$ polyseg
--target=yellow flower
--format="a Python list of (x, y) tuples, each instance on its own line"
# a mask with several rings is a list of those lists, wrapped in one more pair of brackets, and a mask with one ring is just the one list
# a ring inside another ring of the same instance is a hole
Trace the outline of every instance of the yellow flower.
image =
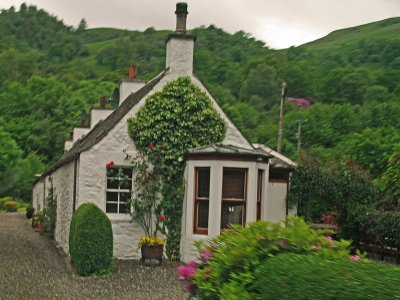
[(150, 236), (142, 236), (139, 241), (139, 247), (144, 246), (142, 245), (155, 246), (160, 246), (164, 245), (165, 241), (164, 239), (158, 237)]

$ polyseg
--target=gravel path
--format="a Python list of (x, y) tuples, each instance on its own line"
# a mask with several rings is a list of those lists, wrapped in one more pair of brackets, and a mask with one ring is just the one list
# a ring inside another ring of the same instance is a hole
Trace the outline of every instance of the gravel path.
[(139, 261), (116, 261), (111, 275), (100, 277), (80, 277), (73, 272), (67, 258), (62, 255), (57, 249), (54, 242), (44, 236), (33, 232), (23, 213), (0, 213), (0, 299), (83, 299), (143, 299), (147, 300), (160, 299), (187, 299), (186, 295), (177, 279), (176, 272), (179, 263), (164, 261), (161, 267), (146, 267), (141, 265)]

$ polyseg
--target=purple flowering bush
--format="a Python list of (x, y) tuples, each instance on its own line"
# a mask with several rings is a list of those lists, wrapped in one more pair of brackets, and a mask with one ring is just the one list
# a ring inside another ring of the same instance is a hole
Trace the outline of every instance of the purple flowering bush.
[(253, 287), (255, 280), (255, 269), (268, 259), (284, 253), (292, 253), (319, 256), (328, 259), (338, 259), (352, 261), (365, 260), (360, 257), (355, 258), (349, 255), (350, 242), (344, 240), (336, 241), (331, 238), (328, 231), (319, 231), (311, 229), (305, 221), (298, 217), (291, 217), (280, 223), (272, 223), (261, 221), (249, 224), (245, 227), (233, 225), (231, 230), (227, 231), (203, 244), (197, 244), (198, 254), (198, 259), (178, 268), (178, 277), (184, 284), (185, 289), (196, 299), (254, 299)]

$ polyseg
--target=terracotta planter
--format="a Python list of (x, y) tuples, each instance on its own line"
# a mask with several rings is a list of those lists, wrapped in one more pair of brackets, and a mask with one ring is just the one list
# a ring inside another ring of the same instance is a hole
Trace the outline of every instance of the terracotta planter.
[(141, 247), (142, 261), (147, 265), (151, 265), (153, 261), (158, 262), (158, 265), (160, 265), (162, 261), (163, 251), (163, 245), (152, 246), (148, 245), (144, 245)]
[(45, 232), (45, 229), (44, 224), (38, 224), (35, 228), (34, 226), (34, 231), (37, 232), (41, 233)]

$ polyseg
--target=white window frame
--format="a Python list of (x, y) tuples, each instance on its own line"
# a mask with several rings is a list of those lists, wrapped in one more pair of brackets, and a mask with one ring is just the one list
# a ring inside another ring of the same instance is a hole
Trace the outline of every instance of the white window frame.
[[(107, 214), (126, 215), (128, 215), (130, 211), (126, 212), (119, 212), (120, 207), (120, 203), (122, 203), (122, 201), (120, 201), (121, 195), (123, 193), (127, 193), (132, 194), (133, 178), (133, 171), (132, 167), (126, 166), (114, 166), (110, 168), (106, 166), (106, 179), (105, 200), (105, 210)], [(108, 174), (108, 169), (117, 169), (115, 170), (124, 169), (130, 169), (131, 171), (131, 177), (127, 177), (132, 183), (130, 187), (130, 189), (121, 189), (119, 184), (117, 189), (113, 188), (108, 188), (108, 180), (111, 179), (116, 179), (121, 182), (122, 177), (109, 177)], [(108, 212), (107, 209), (107, 205), (108, 203), (113, 204), (117, 204), (117, 212)], [(107, 193), (116, 193), (117, 195), (117, 201), (108, 201), (107, 198)]]

